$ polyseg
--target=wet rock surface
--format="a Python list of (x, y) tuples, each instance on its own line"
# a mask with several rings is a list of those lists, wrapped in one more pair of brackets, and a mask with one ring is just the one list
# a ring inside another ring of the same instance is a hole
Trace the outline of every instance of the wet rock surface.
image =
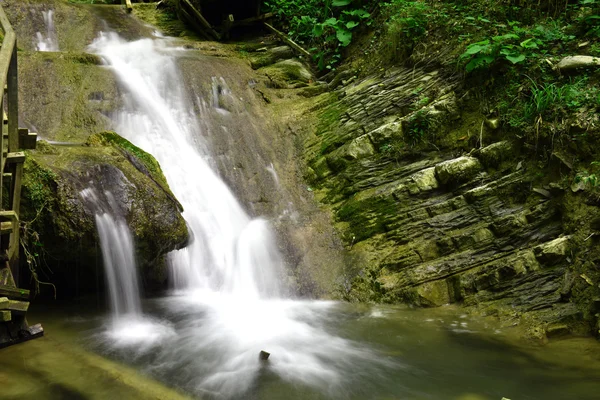
[[(584, 263), (577, 254), (585, 253), (588, 260), (598, 256), (589, 254), (594, 245), (581, 240), (591, 230), (584, 217), (565, 206), (586, 200), (565, 196), (560, 181), (540, 183), (540, 176), (520, 142), (501, 134), (497, 124), (486, 124), (486, 116), (470, 115), (453, 79), (435, 71), (415, 70), (400, 69), (342, 85), (336, 92), (320, 96), (313, 108), (318, 121), (307, 129), (305, 136), (306, 175), (321, 201), (333, 211), (336, 226), (355, 259), (357, 276), (349, 277), (341, 292), (344, 299), (366, 301), (405, 302), (427, 307), (458, 302), (477, 310), (541, 328), (529, 330), (534, 337), (556, 336), (565, 333), (589, 333), (591, 316), (589, 297), (581, 294), (582, 282), (573, 282), (572, 274)], [(586, 206), (588, 211), (598, 216), (598, 208)]]
[(181, 207), (170, 191), (157, 163), (152, 157), (111, 132), (91, 136), (85, 146), (53, 146), (41, 141), (37, 150), (29, 152), (25, 166), (25, 176), (23, 187), (22, 220), (27, 221), (29, 228), (39, 233), (39, 241), (43, 246), (43, 252), (53, 272), (48, 279), (56, 283), (61, 297), (98, 289), (97, 285), (103, 281), (100, 255), (95, 224), (95, 214), (104, 211), (84, 200), (81, 190), (92, 188), (103, 198), (107, 210), (120, 213), (130, 225), (135, 241), (140, 267), (148, 288), (160, 287), (165, 282), (167, 275), (164, 255), (170, 251), (184, 246), (188, 238), (187, 227), (181, 215)]

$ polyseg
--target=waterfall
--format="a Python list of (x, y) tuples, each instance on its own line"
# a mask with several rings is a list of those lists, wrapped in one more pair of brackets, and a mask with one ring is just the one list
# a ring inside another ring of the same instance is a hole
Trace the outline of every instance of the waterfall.
[(90, 47), (106, 60), (127, 90), (126, 108), (115, 116), (116, 130), (137, 146), (154, 155), (159, 162), (173, 192), (184, 208), (183, 216), (187, 222), (192, 240), (186, 248), (171, 253), (169, 257), (174, 284), (177, 289), (206, 289), (250, 299), (276, 297), (280, 294), (279, 279), (282, 261), (266, 221), (249, 217), (229, 189), (209, 164), (210, 155), (206, 149), (199, 123), (191, 105), (186, 102), (187, 95), (181, 81), (175, 61), (164, 42), (147, 39), (127, 43), (113, 33), (103, 34)]
[(141, 316), (141, 308), (137, 269), (132, 236), (124, 218), (116, 208), (113, 196), (108, 190), (101, 195), (95, 188), (86, 188), (80, 194), (83, 198), (95, 212), (95, 218), (104, 265), (105, 273), (109, 294), (110, 309), (115, 323), (121, 322), (124, 318), (137, 319)]
[[(123, 89), (123, 108), (112, 116), (115, 130), (137, 146), (152, 154), (159, 162), (172, 191), (183, 206), (191, 238), (187, 248), (170, 253), (169, 258), (173, 284), (177, 290), (171, 296), (155, 300), (156, 312), (172, 324), (174, 333), (169, 340), (158, 344), (145, 354), (153, 361), (146, 367), (148, 371), (175, 385), (209, 398), (248, 398), (266, 370), (293, 384), (309, 386), (328, 393), (344, 393), (344, 386), (350, 378), (342, 371), (359, 364), (364, 371), (370, 368), (371, 352), (353, 342), (330, 334), (323, 320), (334, 311), (335, 303), (298, 301), (283, 298), (282, 281), (282, 260), (267, 221), (249, 216), (217, 173), (202, 129), (223, 130), (211, 125), (210, 112), (229, 118), (245, 118), (229, 112), (221, 103), (232, 96), (223, 77), (206, 78), (213, 89), (206, 99), (202, 99), (196, 110), (187, 101), (189, 97), (176, 65), (176, 56), (184, 50), (169, 47), (169, 39), (144, 39), (128, 43), (112, 33), (102, 33), (89, 48), (101, 56), (118, 77)], [(273, 353), (267, 364), (258, 357), (261, 350)], [(138, 351), (138, 343), (131, 341), (130, 351)], [(279, 180), (270, 164), (273, 179)]]
[(103, 261), (112, 321), (104, 333), (112, 343), (118, 346), (127, 346), (132, 344), (149, 346), (175, 333), (169, 325), (156, 321), (142, 314), (139, 286), (138, 272), (132, 235), (124, 217), (111, 193), (95, 187), (98, 183), (90, 182), (90, 186), (80, 192), (80, 196), (95, 215), (95, 219)]
[(36, 33), (37, 42), (36, 44), (36, 48), (38, 51), (49, 52), (55, 52), (59, 51), (58, 41), (55, 28), (54, 17), (54, 10), (49, 10), (45, 11), (42, 11), (42, 14), (46, 30), (45, 35), (40, 32)]

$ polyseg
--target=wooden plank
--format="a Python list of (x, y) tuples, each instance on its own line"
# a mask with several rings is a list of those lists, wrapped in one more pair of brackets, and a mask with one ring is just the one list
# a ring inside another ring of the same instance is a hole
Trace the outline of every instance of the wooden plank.
[(0, 225), (0, 234), (3, 235), (12, 233), (13, 229), (13, 225), (14, 226), (12, 222), (1, 222)]
[(265, 14), (233, 22), (234, 27), (250, 25), (259, 22), (263, 22), (268, 19), (272, 18), (274, 15), (274, 13), (267, 13)]
[(11, 311), (6, 310), (2, 310), (1, 312), (0, 310), (0, 322), (10, 322), (12, 319)]
[(36, 149), (37, 145), (37, 140), (38, 136), (37, 133), (31, 132), (27, 132), (29, 133), (25, 136), (21, 137), (20, 146), (21, 144), (21, 149), (32, 150), (32, 149)]
[(19, 219), (17, 214), (15, 211), (11, 210), (3, 210), (5, 211), (0, 211), (0, 221), (17, 221), (17, 223)]
[(44, 336), (44, 330), (41, 324), (36, 324), (26, 329), (26, 333), (22, 336), (17, 339), (5, 342), (0, 342), (0, 349), (34, 339)]
[(7, 103), (8, 113), (8, 132), (9, 136), (8, 145), (8, 151), (11, 152), (17, 151), (19, 147), (18, 126), (18, 120), (19, 116), (18, 111), (18, 91), (17, 60), (16, 45), (12, 52), (7, 78), (8, 91), (7, 95), (8, 105)]
[(9, 304), (7, 308), (9, 310), (13, 312), (13, 314), (24, 315), (28, 310), (30, 302), (26, 301), (9, 300)]
[(35, 149), (37, 138), (37, 133), (30, 133), (28, 129), (26, 128), (20, 128), (18, 129), (19, 135), (19, 149)]
[(8, 308), (9, 303), (9, 299), (6, 297), (0, 297), (0, 310), (4, 310)]
[(125, 0), (126, 7), (126, 11), (129, 13), (131, 13), (133, 9), (132, 2), (131, 4), (131, 0)]
[(287, 35), (286, 35), (275, 28), (271, 25), (265, 22), (264, 24), (267, 28), (278, 36), (286, 43), (295, 50), (308, 58), (311, 58), (311, 53), (310, 53), (306, 50), (287, 37)]
[(9, 268), (7, 263), (5, 261), (5, 266), (4, 268), (0, 267), (0, 286), (16, 287), (14, 286), (16, 286), (14, 282), (10, 268)]
[(25, 160), (25, 153), (23, 152), (9, 152), (6, 157), (6, 163), (9, 164), (18, 163), (22, 164)]
[(30, 291), (25, 289), (21, 289), (16, 287), (12, 287), (3, 285), (0, 288), (0, 296), (4, 297), (8, 297), (9, 299), (24, 300), (28, 300), (30, 295)]

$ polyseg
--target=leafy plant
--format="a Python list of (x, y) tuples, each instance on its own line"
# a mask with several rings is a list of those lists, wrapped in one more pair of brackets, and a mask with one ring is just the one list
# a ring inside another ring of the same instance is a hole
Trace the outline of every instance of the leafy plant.
[(300, 0), (269, 0), (264, 3), (266, 8), (277, 16), (280, 24), (286, 28), (291, 38), (301, 44), (311, 46), (310, 50), (314, 53), (315, 60), (320, 70), (327, 69), (333, 69), (340, 60), (343, 49), (352, 43), (353, 32), (362, 25), (368, 25), (372, 23), (371, 14), (362, 6), (360, 1), (344, 0), (327, 0), (323, 1), (315, 0), (304, 1)]
[(422, 110), (420, 110), (413, 115), (409, 120), (407, 124), (407, 128), (405, 131), (405, 138), (407, 142), (413, 146), (426, 141), (427, 135), (429, 131), (430, 125), (427, 112)]
[(516, 43), (520, 38), (516, 33), (506, 33), (506, 34), (494, 36), (491, 38), (468, 45), (466, 50), (460, 57), (461, 60), (468, 60), (465, 66), (465, 70), (469, 72), (480, 68), (487, 67), (500, 60), (506, 60), (513, 64), (523, 63), (533, 49), (539, 49), (542, 42), (536, 38), (530, 38), (520, 42)]

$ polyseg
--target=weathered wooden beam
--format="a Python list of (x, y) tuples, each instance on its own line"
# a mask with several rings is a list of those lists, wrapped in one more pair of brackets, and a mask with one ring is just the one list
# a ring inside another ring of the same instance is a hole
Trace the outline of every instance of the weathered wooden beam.
[(0, 322), (10, 322), (12, 319), (12, 315), (11, 311), (7, 310), (4, 310), (0, 311)]
[(3, 235), (12, 233), (13, 231), (14, 224), (11, 222), (0, 222), (0, 234)]
[(311, 53), (306, 50), (293, 41), (286, 35), (275, 28), (271, 25), (266, 22), (264, 22), (264, 24), (270, 31), (274, 33), (278, 36), (286, 43), (295, 50), (302, 55), (308, 58), (311, 58)]
[(8, 308), (9, 303), (9, 299), (6, 297), (0, 297), (0, 310), (4, 310)]
[(23, 152), (9, 152), (6, 157), (6, 163), (9, 164), (13, 164), (18, 163), (22, 164), (25, 160), (25, 153)]
[(126, 11), (129, 13), (131, 13), (133, 9), (133, 7), (131, 1), (132, 0), (125, 0)]
[[(15, 282), (19, 285), (20, 281), (19, 276), (19, 260), (20, 238), (20, 231), (18, 223), (14, 223), (13, 231), (10, 236), (10, 241), (8, 254), (9, 262)], [(15, 211), (18, 217), (20, 211), (22, 179), (23, 173), (24, 165), (22, 162), (17, 164), (14, 170), (14, 178), (11, 185), (12, 187), (12, 201), (11, 203), (13, 211)]]
[(24, 300), (28, 300), (30, 295), (30, 291), (25, 289), (21, 289), (16, 287), (5, 286), (3, 284), (0, 288), (0, 296), (10, 298), (8, 299)]
[(9, 300), (9, 304), (7, 308), (9, 310), (13, 312), (13, 314), (20, 315), (26, 314), (28, 310), (30, 302), (26, 301)]
[(18, 215), (15, 211), (11, 210), (2, 210), (4, 211), (0, 211), (0, 221), (18, 221), (19, 220)]
[(16, 46), (13, 49), (8, 72), (7, 81), (8, 90), (7, 94), (8, 122), (8, 132), (9, 136), (8, 145), (8, 151), (11, 152), (17, 151), (19, 147), (18, 126), (18, 120), (19, 116), (18, 109), (18, 72)]
[(35, 149), (37, 140), (37, 133), (30, 133), (27, 128), (19, 128), (18, 133), (19, 131), (19, 149)]
[(263, 22), (268, 19), (272, 18), (275, 15), (272, 13), (268, 13), (254, 17), (248, 18), (242, 20), (236, 21), (233, 22), (233, 27), (244, 26), (253, 24), (259, 22)]
[(8, 265), (5, 261), (5, 267), (0, 267), (0, 286), (5, 286), (12, 287), (14, 288), (16, 286), (14, 282), (10, 268), (6, 265)]

